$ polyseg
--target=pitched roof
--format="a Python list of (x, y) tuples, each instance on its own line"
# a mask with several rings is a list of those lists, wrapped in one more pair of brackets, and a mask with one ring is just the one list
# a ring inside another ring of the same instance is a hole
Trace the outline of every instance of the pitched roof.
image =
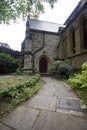
[(53, 23), (44, 21), (36, 20), (28, 18), (29, 25), (29, 29), (38, 31), (42, 31), (54, 33), (58, 33), (59, 29), (60, 26), (64, 26), (57, 23)]
[(77, 14), (81, 8), (82, 6), (81, 2), (79, 2), (75, 9), (73, 11), (65, 22), (64, 25), (68, 25), (74, 18)]
[(0, 47), (2, 47), (10, 49), (10, 46), (6, 43), (4, 43), (0, 42)]

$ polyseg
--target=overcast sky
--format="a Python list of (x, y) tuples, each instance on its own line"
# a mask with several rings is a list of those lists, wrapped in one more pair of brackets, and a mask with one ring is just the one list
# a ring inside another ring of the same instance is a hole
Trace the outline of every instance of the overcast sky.
[[(63, 24), (68, 17), (79, 2), (81, 0), (58, 0), (59, 2), (54, 5), (56, 6), (52, 9), (50, 8), (48, 4), (44, 3), (45, 9), (45, 13), (40, 15), (39, 19), (42, 20), (56, 23)], [(15, 50), (19, 50), (20, 52), (21, 48), (21, 44), (24, 39), (25, 35), (25, 22), (27, 21), (20, 21), (19, 24), (11, 24), (10, 26), (4, 25), (0, 25), (0, 42), (8, 43), (11, 48)]]

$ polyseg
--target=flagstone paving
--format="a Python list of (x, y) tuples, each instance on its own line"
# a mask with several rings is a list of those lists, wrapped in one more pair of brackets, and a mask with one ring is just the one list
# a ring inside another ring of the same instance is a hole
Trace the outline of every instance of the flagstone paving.
[(44, 77), (45, 83), (40, 91), (29, 100), (24, 103), (20, 106), (19, 106), (4, 119), (0, 122), (0, 130), (87, 130), (87, 116), (84, 110), (81, 109), (80, 102), (79, 98), (77, 96), (73, 90), (67, 85), (63, 82), (52, 78), (53, 77)]

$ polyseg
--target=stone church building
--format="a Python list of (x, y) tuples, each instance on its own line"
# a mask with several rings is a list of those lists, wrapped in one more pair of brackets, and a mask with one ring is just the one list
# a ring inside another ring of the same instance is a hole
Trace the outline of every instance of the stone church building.
[(23, 67), (25, 71), (33, 72), (46, 73), (50, 73), (52, 68), (52, 66), (55, 60), (58, 59), (64, 60), (68, 62), (73, 68), (74, 69), (80, 69), (81, 64), (86, 61), (87, 61), (87, 1), (85, 0), (81, 0), (77, 6), (65, 22), (64, 25), (60, 25), (56, 23), (53, 23), (42, 21), (31, 19), (29, 17), (27, 18), (26, 27), (26, 36), (22, 44), (23, 62)]

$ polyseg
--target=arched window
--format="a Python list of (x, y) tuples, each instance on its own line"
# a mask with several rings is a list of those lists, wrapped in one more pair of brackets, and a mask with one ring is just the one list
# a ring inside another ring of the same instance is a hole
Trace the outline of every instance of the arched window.
[(72, 29), (71, 32), (71, 42), (72, 46), (71, 44), (72, 48), (72, 53), (75, 54), (76, 53), (76, 49), (75, 36), (75, 29)]
[(83, 22), (83, 39), (84, 45), (84, 49), (87, 49), (87, 20), (86, 18)]

